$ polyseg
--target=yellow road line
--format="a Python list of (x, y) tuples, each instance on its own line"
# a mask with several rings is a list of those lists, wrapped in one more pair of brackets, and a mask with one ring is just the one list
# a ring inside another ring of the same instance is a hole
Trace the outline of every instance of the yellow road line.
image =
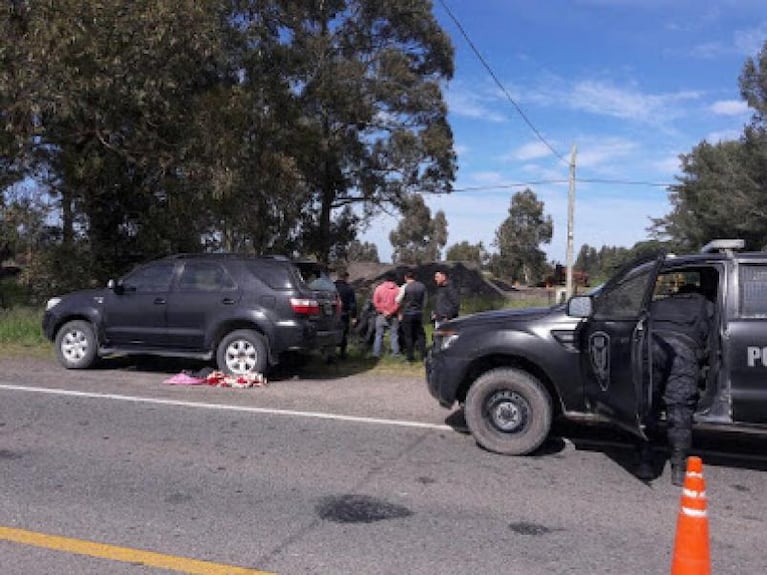
[(262, 571), (168, 555), (158, 553), (64, 537), (0, 526), (0, 540), (4, 540), (43, 548), (117, 561), (143, 565), (195, 575), (274, 575)]

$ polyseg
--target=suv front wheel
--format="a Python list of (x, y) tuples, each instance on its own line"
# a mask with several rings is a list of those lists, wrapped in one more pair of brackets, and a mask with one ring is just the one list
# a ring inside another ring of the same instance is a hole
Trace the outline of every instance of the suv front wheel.
[(98, 345), (92, 325), (88, 321), (74, 320), (66, 323), (59, 330), (55, 339), (55, 350), (57, 358), (61, 365), (68, 369), (86, 369), (94, 363)]
[(217, 350), (217, 365), (220, 370), (235, 375), (243, 375), (253, 373), (265, 373), (268, 363), (267, 348), (262, 336), (253, 330), (236, 330), (225, 336), (221, 341)]
[(522, 455), (531, 453), (541, 445), (548, 435), (552, 421), (552, 413), (551, 400), (548, 392), (537, 379), (522, 370), (510, 368), (498, 368), (485, 373), (474, 382), (467, 395), (464, 408), (466, 422), (477, 443), (489, 451), (509, 455)]

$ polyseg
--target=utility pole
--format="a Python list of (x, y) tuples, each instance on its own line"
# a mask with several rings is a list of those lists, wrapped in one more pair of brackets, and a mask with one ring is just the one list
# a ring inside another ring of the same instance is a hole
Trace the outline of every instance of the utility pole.
[(574, 143), (571, 148), (571, 154), (569, 176), (568, 209), (567, 236), (566, 259), (566, 298), (569, 299), (573, 294), (573, 248), (574, 234), (573, 230), (574, 224), (575, 192), (575, 182), (576, 146)]

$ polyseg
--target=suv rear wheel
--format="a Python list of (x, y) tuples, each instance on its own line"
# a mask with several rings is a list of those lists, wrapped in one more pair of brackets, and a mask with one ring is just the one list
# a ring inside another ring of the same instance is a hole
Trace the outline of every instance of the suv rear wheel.
[(546, 438), (551, 427), (552, 417), (551, 400), (549, 394), (537, 379), (523, 371), (511, 368), (499, 368), (487, 372), (475, 381), (468, 392), (465, 404), (465, 419), (472, 434), (479, 445), (493, 452), (510, 455), (522, 455), (530, 453), (539, 447)]
[(55, 350), (57, 358), (61, 365), (68, 369), (86, 369), (94, 363), (98, 345), (92, 325), (88, 321), (74, 320), (66, 323), (59, 330), (55, 339)]
[(217, 365), (220, 370), (235, 375), (242, 375), (252, 373), (265, 373), (268, 363), (267, 348), (262, 336), (253, 330), (236, 330), (225, 336), (221, 341), (217, 350)]

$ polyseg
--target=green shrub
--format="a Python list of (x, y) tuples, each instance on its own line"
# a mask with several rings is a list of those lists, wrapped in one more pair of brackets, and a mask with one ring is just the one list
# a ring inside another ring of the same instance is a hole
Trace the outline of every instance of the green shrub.
[(0, 345), (18, 345), (27, 347), (48, 345), (42, 331), (41, 326), (42, 310), (38, 308), (19, 306), (0, 310)]

